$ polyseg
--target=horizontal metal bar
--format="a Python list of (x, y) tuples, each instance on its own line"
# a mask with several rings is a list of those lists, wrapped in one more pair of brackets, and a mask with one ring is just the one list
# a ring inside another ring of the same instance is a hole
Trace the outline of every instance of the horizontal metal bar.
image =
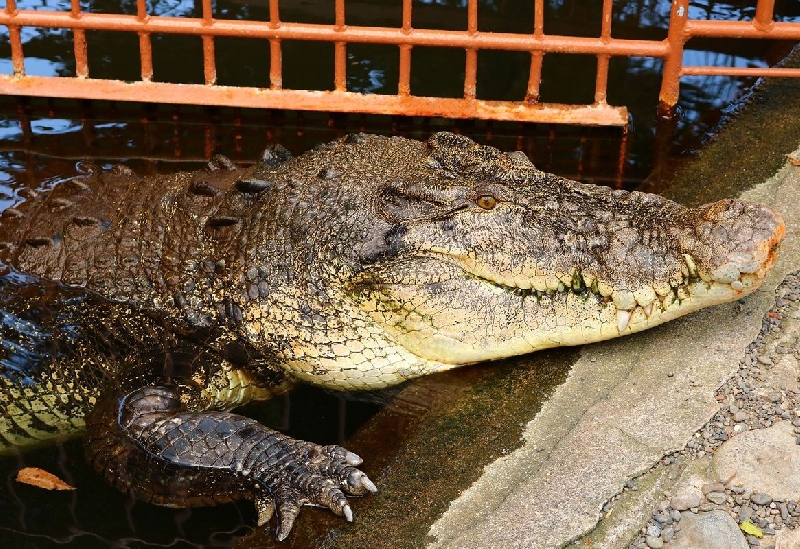
[(796, 68), (764, 67), (735, 67), (713, 66), (684, 66), (681, 70), (681, 76), (726, 76), (749, 77), (800, 77), (800, 69)]
[(236, 106), (250, 108), (282, 109), (420, 116), (438, 116), (463, 119), (469, 118), (541, 123), (559, 123), (604, 126), (623, 126), (627, 124), (628, 112), (625, 107), (616, 107), (605, 104), (587, 105), (571, 105), (540, 103), (530, 105), (519, 102), (489, 101), (471, 99), (365, 94), (341, 91), (274, 90), (199, 84), (175, 84), (156, 82), (128, 82), (87, 78), (0, 75), (0, 94), (93, 99), (104, 100), (111, 98), (115, 100), (206, 105)]
[(203, 19), (154, 16), (141, 20), (135, 16), (108, 14), (83, 13), (78, 17), (73, 17), (67, 12), (20, 10), (14, 16), (0, 11), (0, 25), (123, 31), (171, 34), (183, 34), (287, 40), (303, 40), (483, 49), (522, 51), (542, 51), (556, 53), (601, 54), (628, 56), (663, 57), (667, 53), (666, 41), (609, 39), (548, 35), (537, 37), (529, 34), (489, 33), (424, 29), (403, 30), (398, 28), (382, 27), (347, 26), (340, 28), (330, 25), (280, 22), (275, 28), (268, 22), (216, 19), (204, 26)]
[(776, 22), (765, 28), (757, 26), (751, 21), (705, 20), (698, 20), (690, 19), (686, 22), (685, 30), (687, 37), (722, 38), (774, 39), (779, 40), (800, 40), (800, 22)]

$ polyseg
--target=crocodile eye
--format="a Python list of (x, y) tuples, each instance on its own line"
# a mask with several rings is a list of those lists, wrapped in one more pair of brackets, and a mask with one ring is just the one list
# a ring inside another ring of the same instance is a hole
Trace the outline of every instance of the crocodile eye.
[(485, 195), (478, 197), (476, 202), (479, 207), (486, 210), (490, 210), (494, 208), (497, 204), (497, 200), (494, 196), (490, 195)]

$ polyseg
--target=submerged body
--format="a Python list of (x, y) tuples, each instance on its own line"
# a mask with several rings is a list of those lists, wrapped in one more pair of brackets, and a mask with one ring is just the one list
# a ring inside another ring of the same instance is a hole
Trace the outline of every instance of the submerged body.
[(218, 157), (203, 171), (142, 179), (124, 168), (86, 174), (26, 200), (0, 218), (0, 261), (6, 268), (0, 284), (0, 442), (21, 446), (88, 427), (87, 452), (97, 468), (118, 486), (153, 502), (170, 505), (208, 504), (240, 498), (255, 499), (261, 523), (279, 509), (279, 537), (285, 537), (301, 504), (320, 503), (350, 518), (345, 495), (372, 492), (375, 486), (355, 467), (360, 459), (344, 450), (290, 439), (227, 410), (249, 400), (267, 398), (300, 380), (338, 389), (373, 389), (465, 364), (517, 355), (552, 346), (588, 343), (639, 331), (700, 308), (739, 298), (757, 288), (772, 265), (784, 230), (781, 218), (766, 206), (729, 200), (690, 210), (660, 197), (579, 184), (539, 171), (520, 153), (505, 153), (444, 132), (424, 142), (364, 135), (349, 136), (291, 160), (281, 148), (269, 149), (256, 166), (245, 171)]

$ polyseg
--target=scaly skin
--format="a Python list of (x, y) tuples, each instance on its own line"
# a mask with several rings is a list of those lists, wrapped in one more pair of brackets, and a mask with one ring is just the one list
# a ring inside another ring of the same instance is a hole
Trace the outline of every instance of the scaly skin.
[[(660, 197), (579, 184), (539, 171), (520, 153), (505, 153), (444, 132), (424, 142), (364, 135), (350, 136), (292, 160), (280, 147), (268, 150), (258, 165), (244, 171), (217, 156), (204, 171), (141, 179), (123, 167), (89, 173), (34, 196), (3, 214), (0, 227), (0, 259), (8, 272), (0, 281), (0, 364), (2, 368), (0, 431), (7, 444), (22, 445), (81, 429), (88, 424), (87, 452), (94, 465), (119, 487), (156, 503), (171, 505), (207, 504), (239, 498), (255, 499), (263, 522), (278, 508), (280, 537), (286, 536), (301, 504), (318, 503), (351, 518), (345, 496), (375, 490), (350, 453), (290, 439), (226, 410), (248, 400), (267, 398), (300, 380), (338, 389), (373, 389), (465, 364), (521, 354), (552, 346), (582, 344), (636, 332), (706, 306), (737, 299), (756, 289), (773, 263), (785, 229), (779, 216), (766, 206), (729, 200), (690, 210)], [(210, 446), (228, 448), (208, 462)]]

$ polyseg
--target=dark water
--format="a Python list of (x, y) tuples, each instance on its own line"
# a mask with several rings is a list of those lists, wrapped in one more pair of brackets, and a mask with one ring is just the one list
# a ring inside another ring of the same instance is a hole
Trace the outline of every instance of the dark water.
[[(538, 167), (572, 178), (634, 189), (657, 164), (695, 151), (724, 115), (724, 110), (752, 81), (719, 77), (682, 79), (678, 124), (665, 139), (654, 123), (662, 61), (644, 58), (614, 58), (610, 70), (608, 103), (628, 106), (633, 124), (629, 133), (611, 129), (404, 118), (130, 104), (0, 97), (0, 210), (20, 201), (22, 189), (49, 187), (75, 174), (75, 163), (86, 158), (105, 167), (121, 161), (143, 174), (197, 168), (216, 150), (243, 164), (253, 161), (267, 144), (279, 143), (298, 153), (351, 131), (366, 131), (422, 138), (437, 130), (455, 130), (504, 149), (525, 151)], [(0, 493), (0, 547), (249, 547), (256, 516), (248, 503), (193, 510), (168, 510), (133, 501), (107, 487), (85, 466), (79, 439), (1, 459), (0, 474), (7, 486)], [(384, 403), (393, 402), (395, 391), (352, 398), (303, 387), (287, 398), (248, 407), (247, 413), (292, 435), (322, 443), (349, 443), (375, 413), (382, 413), (381, 426), (414, 423), (415, 407), (401, 403), (387, 413)], [(565, 103), (592, 102), (595, 62), (591, 56), (548, 55), (545, 61), (541, 100)], [(412, 93), (456, 97), (462, 94), (464, 53), (438, 48), (416, 48), (413, 61)], [(269, 55), (266, 43), (244, 39), (219, 39), (216, 43), (218, 82), (225, 85), (268, 85)], [(395, 47), (348, 45), (348, 90), (370, 93), (396, 93), (398, 63)], [(525, 93), (529, 56), (508, 52), (482, 52), (479, 57), (479, 99), (520, 99)], [(763, 67), (779, 60), (788, 44), (754, 41), (689, 43), (684, 63)], [(333, 82), (332, 45), (284, 43), (284, 87), (330, 90)], [(88, 34), (92, 76), (137, 80), (139, 68), (136, 36), (94, 32)], [(153, 36), (156, 81), (199, 83), (203, 78), (198, 37)], [(27, 73), (41, 75), (75, 75), (69, 31), (23, 29)], [(613, 29), (616, 37), (660, 39), (665, 36), (670, 4), (667, 0), (615, 1)], [(553, 0), (548, 3), (545, 33), (598, 36), (601, 0)], [(532, 1), (480, 1), (479, 28), (486, 31), (531, 32), (533, 27)], [(416, 1), (413, 25), (419, 28), (466, 28), (465, 0)], [(400, 1), (350, 0), (346, 19), (351, 24), (400, 26)], [(51, 493), (18, 484), (12, 479), (21, 465), (39, 466), (80, 487), (77, 492)], [(323, 0), (281, 1), (283, 21), (333, 23), (333, 2)], [(751, 3), (702, 1), (693, 3), (691, 16), (740, 20), (754, 15)], [(267, 0), (215, 2), (215, 17), (268, 20)], [(199, 4), (188, 0), (150, 1), (150, 14), (200, 16)], [(82, 1), (84, 9), (99, 12), (135, 13), (135, 1)], [(387, 457), (404, 448), (404, 428), (396, 428), (372, 451)], [(19, 0), (20, 9), (69, 10), (69, 0)], [(800, 4), (789, 0), (775, 2), (779, 20), (800, 20)], [(0, 73), (11, 74), (7, 28), (0, 27)], [(429, 398), (439, 400), (463, 379), (448, 373)], [(330, 521), (321, 511), (305, 511), (303, 521)], [(258, 546), (272, 545), (268, 537), (259, 536)], [(309, 71), (308, 58), (319, 62)], [(398, 503), (397, 514), (408, 512)]]

